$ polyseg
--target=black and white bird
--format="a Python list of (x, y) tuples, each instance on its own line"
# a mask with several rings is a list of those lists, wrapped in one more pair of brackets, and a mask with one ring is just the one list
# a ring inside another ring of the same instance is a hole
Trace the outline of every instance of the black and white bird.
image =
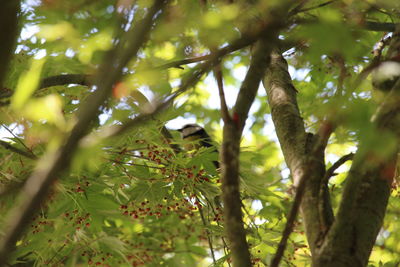
[[(197, 150), (203, 147), (207, 148), (212, 147), (214, 148), (214, 151), (218, 153), (218, 151), (216, 147), (212, 144), (212, 141), (210, 137), (203, 127), (197, 124), (187, 124), (182, 127), (182, 128), (177, 130), (181, 133), (182, 139), (186, 142), (184, 146), (185, 150), (189, 151), (193, 150)], [(219, 162), (217, 161), (213, 161), (213, 163), (218, 170), (219, 167)]]

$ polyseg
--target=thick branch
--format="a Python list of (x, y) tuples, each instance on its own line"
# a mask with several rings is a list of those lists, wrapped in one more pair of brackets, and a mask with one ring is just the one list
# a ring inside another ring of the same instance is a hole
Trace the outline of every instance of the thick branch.
[[(266, 68), (269, 60), (266, 56), (269, 52), (265, 41), (259, 47), (258, 51), (253, 55), (249, 70), (241, 87), (235, 106), (235, 110), (241, 107), (240, 113), (242, 119), (240, 124), (235, 118), (239, 117), (234, 114), (234, 120), (225, 120), (223, 131), (223, 140), (221, 152), (221, 159), (222, 167), (221, 171), (222, 183), (222, 191), (224, 207), (224, 217), (226, 224), (226, 231), (232, 254), (233, 262), (233, 266), (251, 266), (251, 260), (242, 219), (241, 202), (239, 188), (239, 160), (240, 140), (242, 131), (247, 114), (251, 105), (254, 100), (262, 75)], [(267, 53), (262, 53), (266, 50), (261, 49), (262, 45), (266, 46)]]
[(45, 198), (51, 185), (64, 171), (68, 170), (72, 157), (81, 139), (90, 128), (91, 122), (97, 117), (100, 107), (105, 101), (111, 93), (112, 85), (118, 80), (121, 75), (122, 69), (128, 61), (134, 57), (144, 43), (149, 32), (153, 25), (155, 16), (165, 5), (167, 1), (161, 0), (157, 0), (149, 10), (145, 18), (128, 32), (129, 42), (124, 43), (109, 52), (99, 69), (95, 81), (98, 89), (82, 104), (78, 113), (78, 120), (64, 144), (56, 152), (48, 152), (39, 162), (38, 167), (28, 179), (19, 196), (18, 202), (10, 212), (5, 221), (4, 237), (0, 240), (0, 266), (5, 263), (10, 252), (14, 247), (17, 240), (22, 234), (24, 229), (30, 221), (31, 216), (35, 213)]
[(4, 78), (8, 70), (9, 62), (13, 54), (14, 50), (15, 43), (18, 35), (18, 14), (20, 10), (20, 1), (16, 0), (11, 1), (3, 1), (0, 10), (0, 57), (1, 61), (0, 68), (0, 87), (2, 86)]
[(367, 262), (376, 238), (381, 228), (386, 208), (390, 194), (391, 184), (395, 173), (400, 134), (400, 79), (381, 107), (376, 117), (375, 124), (377, 128), (374, 137), (378, 141), (381, 137), (381, 132), (392, 133), (395, 137), (396, 143), (395, 147), (390, 149), (386, 155), (382, 156), (377, 156), (370, 148), (371, 140), (367, 143), (362, 142), (354, 158), (353, 163), (348, 175), (338, 213), (330, 231), (325, 239), (318, 256), (316, 260), (316, 266), (332, 267), (335, 266), (365, 266)]
[[(399, 78), (372, 119), (375, 126), (375, 131), (369, 134), (368, 142), (362, 139), (347, 178), (338, 212), (334, 223), (324, 241), (315, 261), (315, 265), (327, 267), (340, 266), (366, 266), (372, 249), (383, 222), (393, 179), (395, 174), (397, 156), (399, 151), (400, 139), (400, 80)], [(371, 145), (381, 142), (382, 134), (393, 137), (394, 146), (385, 148), (386, 153), (382, 155), (371, 149)], [(399, 34), (394, 34), (388, 52), (400, 48), (400, 38)]]
[(283, 22), (285, 18), (289, 5), (285, 2), (276, 10), (271, 10), (269, 16), (267, 26), (261, 39), (256, 46), (255, 51), (252, 57), (249, 69), (241, 86), (233, 111), (233, 116), (231, 120), (225, 113), (224, 117), (223, 140), (221, 152), (221, 164), (222, 192), (224, 207), (224, 216), (227, 236), (229, 243), (234, 267), (241, 267), (252, 266), (245, 232), (243, 224), (239, 186), (239, 164), (240, 142), (242, 133), (248, 113), (256, 95), (260, 82), (270, 61), (270, 53), (272, 49), (272, 45), (277, 42), (278, 31), (284, 26)]
[[(293, 85), (287, 69), (287, 63), (277, 50), (271, 54), (271, 63), (268, 69), (263, 82), (267, 92), (272, 117), (284, 157), (298, 191), (295, 198), (296, 200), (293, 207), (294, 210), (302, 197), (301, 210), (303, 219), (309, 244), (313, 253), (317, 247), (318, 241), (327, 230), (332, 219), (332, 212), (329, 205), (324, 205), (325, 209), (321, 215), (319, 209), (321, 201), (329, 202), (319, 198), (321, 181), (324, 175), (325, 170), (324, 159), (324, 147), (314, 143), (323, 141), (323, 145), (327, 140), (321, 140), (329, 128), (327, 123), (323, 124), (318, 137), (308, 138), (304, 128), (304, 123), (301, 117), (297, 103), (296, 96), (296, 90)], [(320, 147), (318, 151), (312, 152), (315, 146)], [(295, 209), (292, 213), (296, 214)], [(329, 197), (325, 193), (324, 196)]]
[(320, 157), (321, 152), (326, 148), (327, 142), (331, 133), (333, 129), (331, 126), (328, 130), (323, 129), (326, 127), (324, 123), (322, 126), (317, 137), (318, 139), (313, 142), (310, 146), (312, 145), (310, 154), (307, 160), (309, 163), (304, 167), (304, 171), (300, 179), (293, 202), (292, 206), (289, 213), (287, 217), (287, 222), (283, 231), (281, 240), (278, 246), (277, 252), (275, 254), (271, 262), (271, 267), (278, 267), (281, 259), (283, 256), (286, 245), (290, 235), (293, 230), (294, 224), (298, 213), (307, 184), (306, 179), (311, 176), (314, 171), (313, 160), (316, 158)]

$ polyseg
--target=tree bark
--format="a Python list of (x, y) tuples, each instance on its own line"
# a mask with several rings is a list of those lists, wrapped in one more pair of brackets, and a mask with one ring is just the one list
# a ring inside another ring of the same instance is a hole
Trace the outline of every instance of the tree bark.
[[(381, 229), (390, 193), (392, 181), (395, 174), (397, 155), (399, 151), (400, 139), (400, 80), (399, 78), (373, 117), (375, 131), (371, 134), (372, 141), (361, 142), (346, 181), (341, 203), (334, 223), (317, 254), (314, 258), (314, 265), (323, 267), (358, 266), (366, 266), (377, 236)], [(379, 142), (383, 135), (393, 139), (394, 147), (384, 148), (386, 153), (382, 154), (371, 148), (371, 144)], [(388, 57), (391, 53), (398, 54), (400, 47), (400, 37), (398, 33), (394, 35), (389, 48)]]
[(264, 85), (267, 91), (272, 117), (280, 144), (287, 164), (291, 172), (295, 185), (298, 185), (300, 179), (308, 168), (315, 170), (307, 176), (304, 195), (301, 204), (301, 211), (307, 237), (312, 254), (313, 267), (366, 266), (377, 235), (381, 228), (390, 192), (391, 183), (394, 176), (400, 137), (400, 81), (399, 79), (373, 118), (376, 129), (372, 134), (376, 141), (382, 138), (382, 134), (393, 137), (395, 147), (387, 147), (387, 153), (378, 155), (371, 148), (371, 142), (361, 142), (348, 175), (337, 215), (333, 216), (325, 175), (324, 154), (322, 149), (317, 157), (309, 158), (313, 141), (308, 142), (307, 137), (296, 99), (296, 91), (291, 82), (287, 69), (287, 63), (279, 53), (274, 51), (271, 56), (271, 63), (264, 78)]
[(233, 266), (238, 267), (252, 266), (245, 230), (243, 225), (239, 184), (239, 163), (240, 143), (243, 129), (251, 106), (254, 101), (261, 80), (270, 61), (269, 56), (271, 49), (271, 40), (277, 40), (277, 28), (272, 28), (270, 34), (272, 38), (265, 38), (258, 42), (251, 61), (250, 67), (242, 84), (233, 110), (233, 118), (224, 117), (223, 140), (221, 152), (221, 162), (222, 192), (224, 207), (224, 215), (227, 235), (232, 253)]
[(332, 223), (333, 217), (327, 189), (322, 183), (325, 172), (324, 155), (323, 149), (311, 155), (311, 151), (315, 141), (319, 137), (306, 133), (303, 120), (298, 107), (296, 96), (297, 92), (292, 83), (287, 69), (287, 65), (286, 61), (276, 49), (271, 55), (271, 62), (266, 74), (263, 82), (267, 93), (272, 117), (281, 148), (287, 165), (290, 170), (295, 186), (298, 186), (302, 177), (307, 174), (304, 191), (300, 207), (303, 220), (309, 245), (312, 253), (316, 251), (318, 245)]
[(0, 68), (0, 86), (4, 85), (3, 84), (4, 78), (8, 70), (9, 62), (14, 52), (15, 44), (17, 38), (18, 32), (18, 16), (20, 9), (20, 1), (13, 0), (11, 1), (3, 1), (2, 5), (0, 9), (0, 57), (1, 61)]

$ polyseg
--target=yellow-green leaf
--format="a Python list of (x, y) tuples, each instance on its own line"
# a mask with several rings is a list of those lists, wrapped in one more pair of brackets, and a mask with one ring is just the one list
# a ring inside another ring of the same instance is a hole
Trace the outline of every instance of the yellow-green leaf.
[(15, 92), (11, 100), (11, 104), (12, 108), (17, 109), (15, 110), (21, 109), (31, 96), (34, 92), (38, 86), (41, 72), (44, 63), (44, 59), (37, 60), (33, 60), (30, 69), (25, 73), (21, 75)]

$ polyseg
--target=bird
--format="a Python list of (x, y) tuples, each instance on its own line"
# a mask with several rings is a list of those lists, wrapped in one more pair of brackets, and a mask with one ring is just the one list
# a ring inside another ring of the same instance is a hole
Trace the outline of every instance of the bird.
[[(198, 150), (202, 147), (208, 148), (212, 147), (214, 151), (218, 153), (218, 149), (214, 146), (212, 141), (210, 137), (203, 127), (197, 124), (193, 123), (194, 124), (187, 124), (178, 130), (181, 134), (182, 139), (187, 142), (184, 146), (185, 150), (189, 151), (194, 150)], [(219, 162), (217, 161), (213, 161), (213, 163), (218, 170), (219, 168)]]
[[(218, 154), (218, 150), (213, 143), (211, 138), (203, 127), (197, 124), (185, 124), (182, 128), (177, 130), (181, 133), (182, 139), (187, 142), (184, 145), (185, 150), (188, 151), (194, 150), (198, 150), (202, 147), (207, 148), (212, 148), (212, 150)], [(213, 201), (217, 208), (222, 208), (220, 192), (213, 196)], [(212, 161), (216, 169), (216, 175), (219, 171), (220, 165), (218, 161)]]

